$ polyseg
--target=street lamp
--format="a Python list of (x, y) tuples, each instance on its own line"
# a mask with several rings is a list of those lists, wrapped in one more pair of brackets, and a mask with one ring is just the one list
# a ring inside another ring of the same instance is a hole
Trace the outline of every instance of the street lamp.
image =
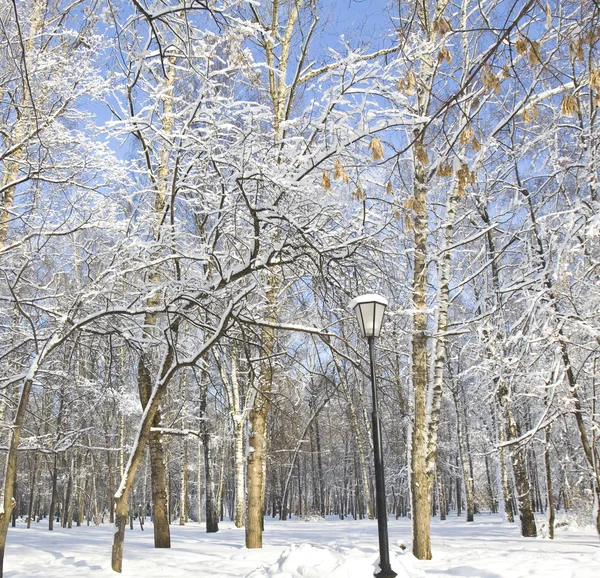
[(374, 340), (379, 336), (385, 309), (388, 303), (384, 297), (376, 294), (367, 294), (355, 298), (349, 303), (349, 307), (355, 311), (362, 335), (367, 339), (369, 347), (371, 380), (372, 388), (372, 429), (373, 435), (377, 515), (380, 558), (380, 571), (374, 575), (378, 578), (392, 578), (398, 575), (391, 568), (389, 558), (389, 544), (387, 524), (387, 515), (381, 429), (381, 424), (378, 409), (377, 392), (375, 374), (375, 359)]

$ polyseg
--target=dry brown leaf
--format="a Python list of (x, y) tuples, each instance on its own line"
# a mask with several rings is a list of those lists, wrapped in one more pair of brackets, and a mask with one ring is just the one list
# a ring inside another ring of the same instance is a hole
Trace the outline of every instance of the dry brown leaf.
[(461, 134), (460, 135), (459, 140), (460, 144), (465, 144), (469, 143), (474, 136), (474, 132), (473, 128), (469, 125), (467, 125), (463, 130)]
[(442, 36), (451, 31), (452, 29), (450, 24), (448, 20), (446, 20), (442, 15), (434, 20), (433, 25), (433, 29), (435, 33)]
[(481, 145), (479, 141), (476, 137), (474, 137), (471, 142), (471, 146), (473, 150), (473, 151), (477, 152), (481, 150)]
[(562, 100), (561, 105), (561, 113), (566, 116), (571, 116), (575, 114), (579, 111), (579, 108), (577, 100), (574, 95), (570, 93), (566, 93)]
[(427, 152), (424, 146), (420, 143), (416, 145), (415, 150), (415, 157), (417, 161), (426, 166), (429, 162), (429, 160)]
[(571, 62), (580, 61), (584, 61), (584, 53), (583, 42), (581, 38), (576, 38), (569, 43), (569, 53)]
[(393, 187), (391, 181), (388, 181), (386, 185), (386, 194), (391, 195), (393, 194)]
[(438, 166), (438, 167), (436, 172), (438, 176), (443, 177), (447, 177), (452, 175), (453, 173), (453, 169), (451, 164), (447, 163), (443, 163)]
[(326, 172), (323, 172), (322, 175), (321, 184), (326, 190), (330, 190), (331, 188), (331, 182), (329, 177)]
[(355, 200), (362, 201), (366, 200), (366, 193), (364, 192), (360, 186), (358, 186), (356, 190), (352, 193), (352, 198)]
[(411, 219), (409, 215), (405, 215), (405, 225), (407, 230), (410, 231), (414, 230), (413, 224)]
[(590, 71), (589, 80), (589, 86), (594, 89), (598, 91), (600, 90), (600, 68), (595, 68)]
[(483, 85), (486, 90), (492, 90), (498, 94), (501, 90), (501, 85), (500, 80), (493, 72), (489, 65), (485, 65), (483, 69), (482, 80)]
[(520, 35), (519, 35), (515, 43), (515, 46), (517, 53), (521, 55), (526, 53), (528, 50), (528, 40), (524, 37)]
[(596, 26), (598, 27), (590, 27), (584, 35), (584, 41), (589, 44), (591, 45), (595, 43), (596, 41), (600, 39), (600, 26)]
[(406, 94), (410, 96), (415, 94), (416, 82), (416, 78), (413, 72), (414, 71), (409, 71), (407, 77), (407, 79)]
[(403, 91), (406, 95), (410, 96), (415, 94), (416, 79), (414, 73), (411, 71), (409, 71), (405, 78), (401, 78), (398, 83), (397, 87), (398, 91)]
[(539, 41), (530, 41), (529, 53), (528, 55), (530, 64), (535, 65), (542, 63), (541, 52), (541, 47)]
[(438, 63), (443, 63), (441, 62), (445, 61), (450, 64), (452, 61), (452, 56), (449, 50), (446, 46), (443, 46), (439, 51), (437, 59)]
[(465, 196), (466, 192), (466, 188), (469, 184), (473, 184), (475, 181), (475, 175), (471, 172), (466, 164), (462, 164), (458, 170), (456, 174), (457, 180), (457, 186), (458, 196), (461, 197)]
[(334, 180), (336, 180), (342, 178), (344, 173), (344, 168), (341, 162), (337, 157), (334, 161), (334, 172), (333, 176)]
[(539, 116), (539, 112), (536, 104), (534, 103), (524, 109), (522, 113), (523, 115), (523, 119), (525, 123), (529, 123), (538, 118)]
[(383, 146), (381, 142), (378, 138), (374, 137), (369, 144), (369, 148), (372, 152), (372, 158), (375, 160), (380, 160), (384, 159), (384, 151)]

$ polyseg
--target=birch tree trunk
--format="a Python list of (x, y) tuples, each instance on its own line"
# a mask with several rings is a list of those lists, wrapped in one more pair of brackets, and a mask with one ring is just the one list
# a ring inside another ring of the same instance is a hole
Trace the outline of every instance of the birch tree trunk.
[(427, 272), (426, 268), (427, 248), (428, 220), (426, 204), (426, 173), (424, 133), (420, 133), (415, 141), (414, 196), (413, 204), (414, 214), (414, 251), (412, 297), (413, 306), (416, 312), (413, 317), (412, 352), (412, 378), (414, 394), (414, 421), (412, 433), (411, 470), (410, 480), (411, 484), (412, 510), (413, 553), (418, 560), (431, 560), (430, 531), (430, 506), (426, 465), (427, 441), (427, 377), (428, 371), (427, 348), (427, 302)]
[(443, 386), (444, 369), (447, 357), (447, 339), (446, 335), (449, 303), (449, 293), (451, 261), (452, 256), (451, 249), (457, 205), (460, 195), (459, 185), (456, 181), (447, 201), (446, 218), (443, 228), (441, 256), (438, 262), (438, 301), (434, 349), (432, 391), (432, 396), (427, 433), (427, 447), (426, 468), (428, 479), (428, 492), (432, 493), (437, 453), (437, 446)]
[[(535, 537), (537, 534), (534, 516), (531, 501), (530, 485), (526, 467), (526, 458), (523, 448), (517, 447), (511, 450), (511, 455), (517, 493), (521, 526), (521, 534), (525, 537)], [(519, 437), (519, 430), (508, 399), (508, 390), (503, 381), (499, 385), (499, 395), (501, 398), (507, 427), (508, 439), (512, 440)]]
[(244, 453), (245, 443), (244, 431), (248, 413), (242, 405), (238, 370), (237, 347), (231, 346), (231, 366), (230, 379), (226, 374), (224, 360), (220, 359), (219, 355), (215, 354), (227, 396), (230, 416), (233, 424), (234, 444), (235, 495), (234, 514), (235, 527), (240, 528), (244, 526), (246, 498), (245, 493), (245, 457)]
[[(429, 160), (426, 150), (427, 127), (415, 128), (413, 145), (414, 155), (413, 197), (411, 201), (413, 212), (413, 234), (414, 240), (412, 292), (412, 306), (415, 311), (413, 315), (411, 364), (412, 368), (412, 382), (414, 394), (414, 417), (411, 442), (410, 481), (412, 508), (412, 522), (413, 554), (418, 560), (431, 560), (430, 527), (430, 504), (429, 477), (427, 471), (427, 460), (428, 448), (427, 433), (428, 356), (427, 349), (427, 246), (428, 228), (427, 197), (428, 179), (427, 175)], [(420, 60), (420, 71), (416, 82), (417, 100), (417, 115), (427, 116), (432, 96), (432, 85), (435, 74), (435, 64), (433, 55), (430, 50), (424, 50)], [(427, 3), (418, 3), (416, 11), (423, 36), (428, 44), (433, 40), (433, 33), (430, 10)]]
[[(152, 426), (154, 430), (150, 434), (149, 445), (153, 514), (154, 542), (156, 548), (170, 548), (170, 534), (167, 495), (167, 476), (165, 468), (165, 453), (160, 429), (161, 425), (161, 412), (157, 409)], [(153, 209), (155, 222), (153, 230), (154, 241), (159, 242), (161, 235), (161, 225), (167, 201), (169, 166), (169, 145), (165, 143), (161, 151), (157, 170), (156, 189)], [(162, 130), (168, 135), (173, 131), (173, 93), (176, 73), (175, 57), (166, 60), (167, 72), (162, 100)], [(152, 360), (150, 351), (144, 351), (140, 357), (137, 376), (140, 399), (143, 408), (145, 409), (151, 394), (152, 386)], [(150, 310), (144, 317), (144, 334), (148, 342), (152, 342), (158, 323), (158, 315)], [(160, 303), (160, 294), (156, 293), (146, 301), (149, 309), (156, 308)], [(156, 284), (161, 278), (160, 270), (155, 270), (151, 275), (151, 281)]]
[(545, 438), (544, 455), (546, 479), (546, 486), (548, 506), (548, 539), (554, 539), (555, 508), (554, 501), (552, 481), (552, 475), (550, 453), (550, 439), (551, 427), (550, 425), (545, 428)]
[(201, 424), (200, 430), (202, 443), (204, 467), (205, 509), (206, 533), (216, 533), (219, 529), (218, 507), (217, 498), (215, 494), (213, 445), (211, 442), (211, 435), (208, 424), (207, 407), (207, 391), (208, 385), (204, 370), (202, 376), (200, 408)]
[(462, 468), (465, 491), (466, 510), (466, 521), (471, 523), (474, 519), (474, 509), (473, 480), (471, 471), (469, 464), (468, 449), (465, 431), (466, 424), (464, 424), (463, 414), (460, 399), (460, 393), (458, 388), (458, 384), (454, 381), (452, 391), (456, 409), (457, 429), (457, 433), (459, 444), (459, 452)]
[[(185, 525), (188, 518), (188, 494), (189, 478), (188, 449), (187, 436), (183, 436), (181, 443), (181, 467), (180, 508), (179, 525)], [(185, 371), (182, 376), (181, 398), (183, 405), (182, 410), (184, 414), (182, 425), (183, 429), (187, 429), (188, 425), (185, 413), (187, 410), (187, 374)]]

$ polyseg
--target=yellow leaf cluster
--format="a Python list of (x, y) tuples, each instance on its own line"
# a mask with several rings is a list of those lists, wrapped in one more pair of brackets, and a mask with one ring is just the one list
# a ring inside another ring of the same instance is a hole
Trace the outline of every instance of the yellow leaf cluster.
[(381, 142), (378, 138), (374, 137), (369, 144), (369, 148), (372, 152), (372, 156), (374, 160), (380, 160), (384, 159), (384, 151), (383, 146)]
[(452, 30), (451, 26), (448, 20), (446, 20), (442, 15), (434, 20), (433, 25), (433, 29), (435, 33), (440, 35), (441, 37)]
[(570, 41), (569, 46), (569, 55), (572, 62), (580, 61), (580, 62), (584, 60), (584, 55), (583, 40), (579, 37)]
[(334, 180), (342, 179), (343, 182), (348, 183), (350, 179), (349, 175), (346, 172), (344, 168), (342, 163), (338, 157), (334, 161), (334, 165), (333, 167), (334, 171), (333, 176)]
[(443, 46), (440, 50), (438, 54), (437, 60), (440, 64), (445, 61), (450, 64), (452, 61), (452, 56), (449, 50), (446, 46)]
[(356, 190), (352, 193), (352, 197), (354, 200), (363, 201), (367, 199), (366, 194), (360, 186), (358, 186)]
[(524, 122), (529, 124), (539, 117), (539, 112), (536, 104), (535, 103), (528, 106), (524, 109), (522, 113)]
[(474, 129), (469, 125), (467, 125), (461, 133), (459, 139), (460, 144), (465, 144), (469, 143), (474, 136)]
[(528, 50), (528, 40), (524, 37), (520, 35), (519, 35), (515, 43), (515, 48), (518, 54), (521, 55), (525, 54)]
[(579, 108), (577, 100), (574, 95), (570, 93), (566, 93), (562, 100), (561, 105), (561, 113), (566, 116), (571, 116), (575, 114), (579, 111)]
[(404, 201), (404, 208), (410, 210), (415, 210), (416, 204), (417, 203), (415, 198), (414, 197), (410, 197)]
[(499, 93), (501, 90), (501, 86), (500, 79), (493, 72), (489, 65), (486, 65), (483, 67), (482, 82), (483, 85), (486, 90), (492, 90), (496, 93)]
[(415, 94), (416, 80), (414, 73), (411, 71), (409, 71), (405, 78), (399, 80), (397, 90), (405, 92), (406, 95), (410, 96)]
[(429, 162), (427, 151), (426, 151), (424, 146), (420, 143), (418, 143), (415, 147), (415, 157), (417, 161), (426, 166)]
[(331, 181), (327, 173), (324, 171), (322, 174), (321, 184), (325, 190), (330, 190), (331, 188)]
[(530, 64), (534, 65), (541, 64), (542, 60), (541, 55), (541, 47), (539, 41), (531, 41), (528, 54)]
[(333, 176), (334, 180), (341, 179), (345, 171), (343, 165), (337, 157), (334, 161), (334, 172)]
[(600, 26), (595, 27), (590, 27), (584, 35), (583, 37), (584, 41), (591, 45), (600, 39)]
[(438, 167), (436, 172), (438, 176), (443, 177), (451, 176), (453, 173), (453, 169), (451, 164), (449, 163), (443, 163), (438, 166)]
[(464, 163), (456, 173), (457, 181), (458, 196), (462, 198), (465, 194), (466, 188), (469, 184), (473, 184), (475, 181), (475, 174), (469, 170), (469, 167)]

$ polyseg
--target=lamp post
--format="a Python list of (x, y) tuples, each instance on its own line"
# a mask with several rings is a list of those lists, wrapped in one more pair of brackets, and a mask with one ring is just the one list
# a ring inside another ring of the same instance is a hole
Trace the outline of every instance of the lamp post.
[(374, 575), (378, 578), (392, 578), (398, 575), (391, 568), (389, 558), (389, 544), (387, 522), (387, 515), (381, 429), (381, 425), (378, 407), (377, 392), (375, 374), (375, 359), (374, 340), (379, 336), (385, 309), (388, 303), (384, 297), (376, 294), (367, 294), (355, 298), (349, 303), (349, 307), (354, 310), (357, 317), (362, 335), (367, 339), (369, 348), (372, 391), (372, 424), (374, 455), (376, 498), (380, 560), (380, 571)]

